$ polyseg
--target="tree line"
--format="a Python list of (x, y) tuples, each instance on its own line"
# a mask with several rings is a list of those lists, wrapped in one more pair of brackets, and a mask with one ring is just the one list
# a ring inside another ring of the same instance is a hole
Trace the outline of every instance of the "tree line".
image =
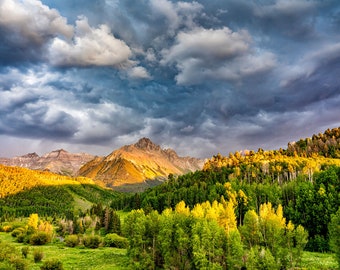
[(196, 204), (207, 201), (211, 202), (216, 201), (220, 202), (222, 195), (228, 200), (233, 196), (237, 202), (235, 210), (238, 225), (243, 225), (246, 211), (253, 210), (257, 211), (262, 204), (270, 202), (275, 207), (282, 204), (284, 216), (295, 224), (303, 226), (309, 233), (309, 241), (306, 248), (311, 251), (329, 251), (328, 223), (339, 207), (340, 197), (340, 167), (336, 166), (328, 166), (322, 171), (313, 174), (313, 181), (310, 181), (308, 175), (302, 174), (291, 180), (281, 182), (269, 180), (255, 181), (242, 181), (235, 177), (235, 169), (223, 167), (218, 170), (199, 171), (178, 177), (170, 176), (167, 182), (142, 193), (130, 194), (122, 194), (112, 201), (111, 208), (124, 210), (142, 209), (147, 213), (155, 210), (161, 213), (167, 208), (174, 208), (182, 199), (189, 208), (193, 209)]
[(291, 222), (287, 222), (283, 215), (281, 204), (275, 210), (269, 202), (261, 205), (258, 213), (252, 209), (246, 212), (243, 224), (238, 226), (233, 198), (226, 201), (223, 196), (220, 202), (215, 201), (196, 204), (192, 210), (182, 201), (176, 205), (174, 209), (167, 208), (160, 214), (155, 210), (147, 214), (142, 210), (134, 210), (129, 213), (124, 222), (123, 230), (129, 241), (128, 255), (131, 260), (131, 268), (136, 269), (286, 269), (300, 266), (302, 251), (307, 241), (308, 232), (300, 225), (296, 226)]

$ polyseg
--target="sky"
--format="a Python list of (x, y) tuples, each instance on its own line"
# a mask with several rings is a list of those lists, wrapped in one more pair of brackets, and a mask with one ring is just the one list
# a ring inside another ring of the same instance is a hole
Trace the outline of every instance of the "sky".
[(165, 148), (173, 148), (179, 155), (207, 158), (218, 153), (225, 154), (246, 149), (273, 149), (286, 148), (288, 142), (311, 136), (327, 129), (340, 126), (340, 0), (205, 0), (190, 1), (146, 0), (0, 0), (0, 157), (10, 157), (35, 152), (41, 155), (60, 148), (73, 152), (86, 152), (96, 155), (105, 155), (124, 145), (134, 143), (144, 136)]

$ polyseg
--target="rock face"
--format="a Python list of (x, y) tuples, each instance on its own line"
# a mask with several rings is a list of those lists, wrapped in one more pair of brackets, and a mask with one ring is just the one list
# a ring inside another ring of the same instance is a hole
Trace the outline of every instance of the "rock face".
[(0, 164), (8, 166), (12, 166), (23, 167), (35, 170), (47, 170), (56, 173), (64, 175), (75, 176), (81, 166), (85, 164), (94, 158), (94, 156), (89, 154), (83, 153), (70, 153), (62, 149), (56, 150), (41, 156), (35, 153), (30, 153), (25, 155), (12, 158), (0, 158)]
[(147, 180), (166, 180), (169, 174), (179, 175), (193, 171), (202, 169), (204, 161), (202, 160), (190, 157), (179, 157), (174, 150), (168, 149), (163, 149), (158, 145), (154, 144), (149, 138), (142, 138), (137, 143), (130, 145), (126, 145), (119, 149), (114, 151), (106, 157), (102, 158), (97, 157), (80, 168), (79, 175), (85, 176), (105, 183), (105, 185), (112, 188), (118, 186), (142, 183)]

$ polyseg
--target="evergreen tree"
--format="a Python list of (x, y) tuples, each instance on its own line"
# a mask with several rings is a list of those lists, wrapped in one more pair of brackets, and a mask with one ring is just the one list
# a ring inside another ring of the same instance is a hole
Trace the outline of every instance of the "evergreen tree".
[(331, 221), (329, 225), (329, 230), (330, 244), (331, 250), (335, 253), (339, 268), (340, 268), (340, 206), (338, 210), (332, 217)]

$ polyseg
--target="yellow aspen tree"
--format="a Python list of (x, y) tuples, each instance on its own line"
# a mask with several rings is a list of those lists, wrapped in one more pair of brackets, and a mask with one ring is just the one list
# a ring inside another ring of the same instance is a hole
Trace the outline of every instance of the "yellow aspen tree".
[(180, 201), (175, 207), (175, 212), (180, 214), (184, 214), (184, 215), (188, 216), (190, 215), (190, 211), (189, 207), (187, 207), (184, 201)]
[(265, 244), (270, 250), (274, 257), (278, 257), (278, 252), (282, 245), (284, 240), (285, 224), (285, 218), (283, 218), (283, 213), (281, 204), (279, 205), (276, 212), (272, 207), (271, 203), (265, 203), (260, 206), (260, 210), (259, 214), (260, 218), (261, 230), (263, 238)]
[(201, 204), (196, 204), (191, 212), (192, 216), (196, 218), (204, 218), (205, 214), (204, 210)]
[(276, 216), (274, 216), (277, 221), (277, 223), (281, 226), (279, 227), (283, 229), (285, 228), (286, 220), (283, 216), (283, 208), (281, 204), (279, 204), (277, 209), (276, 212)]
[(212, 205), (208, 204), (206, 208), (206, 218), (209, 220), (213, 220), (218, 221), (219, 215), (218, 204), (219, 203), (215, 200)]
[(233, 200), (230, 199), (228, 202), (225, 201), (223, 197), (222, 198), (222, 203), (219, 204), (219, 217), (218, 222), (225, 230), (228, 235), (232, 230), (238, 229), (237, 228), (237, 224)]
[(224, 186), (226, 190), (226, 194), (228, 199), (232, 201), (235, 206), (237, 203), (237, 198), (236, 200), (237, 195), (236, 191), (233, 190), (230, 182), (226, 182), (224, 185)]
[(28, 220), (28, 224), (27, 224), (29, 228), (33, 228), (31, 229), (36, 230), (38, 229), (39, 220), (39, 218), (38, 214), (34, 213), (30, 215)]
[(169, 208), (165, 209), (162, 213), (162, 215), (165, 217), (170, 217), (171, 216), (173, 211), (172, 210), (171, 208)]

